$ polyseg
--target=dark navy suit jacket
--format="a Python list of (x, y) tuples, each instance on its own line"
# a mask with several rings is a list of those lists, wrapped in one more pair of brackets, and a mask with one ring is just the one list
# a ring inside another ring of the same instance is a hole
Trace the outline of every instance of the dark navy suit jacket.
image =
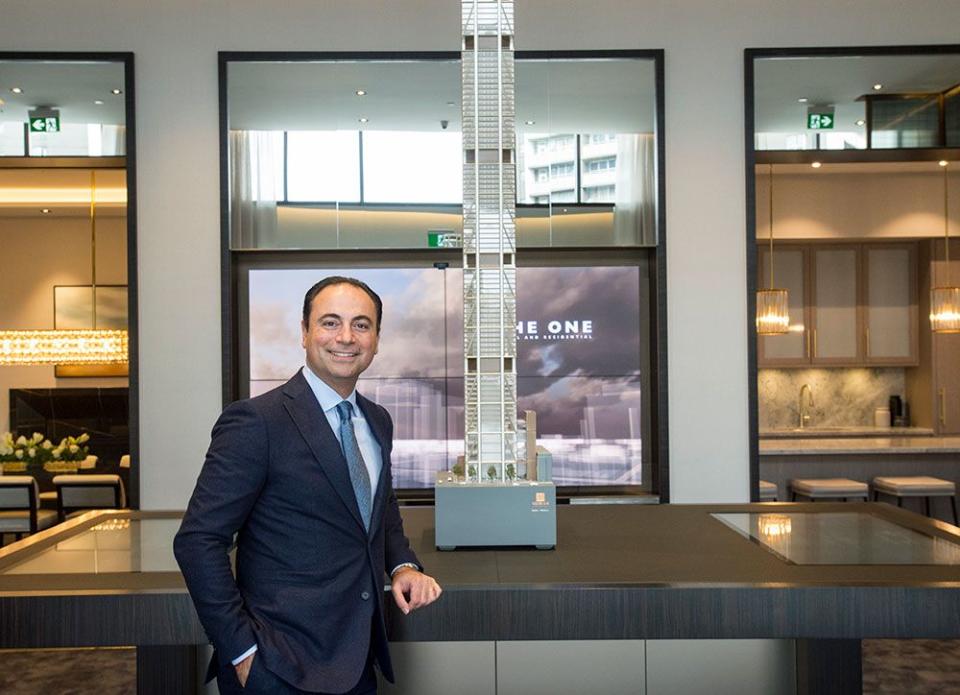
[[(365, 531), (341, 448), (314, 394), (301, 372), (283, 386), (260, 396), (228, 405), (213, 429), (211, 445), (173, 548), (201, 621), (216, 650), (222, 668), (256, 643), (261, 664), (288, 683), (304, 690), (342, 692), (355, 685), (372, 651), (386, 679), (393, 680), (384, 622), (384, 574), (405, 561), (420, 565), (404, 534), (391, 476), (392, 422), (386, 410), (357, 393), (358, 404), (380, 446), (382, 463), (369, 534)], [(236, 580), (227, 556), (236, 532)]]

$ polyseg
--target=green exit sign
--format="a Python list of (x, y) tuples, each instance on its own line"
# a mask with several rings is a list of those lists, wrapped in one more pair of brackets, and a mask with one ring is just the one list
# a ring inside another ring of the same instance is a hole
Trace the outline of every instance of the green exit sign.
[(833, 113), (808, 113), (808, 117), (807, 128), (812, 130), (833, 129), (834, 125), (834, 117)]
[(428, 246), (431, 248), (455, 248), (460, 247), (462, 243), (462, 239), (461, 235), (450, 230), (433, 230), (428, 232)]
[(39, 133), (60, 132), (60, 120), (58, 116), (53, 116), (51, 117), (43, 117), (31, 118), (29, 122), (31, 132)]

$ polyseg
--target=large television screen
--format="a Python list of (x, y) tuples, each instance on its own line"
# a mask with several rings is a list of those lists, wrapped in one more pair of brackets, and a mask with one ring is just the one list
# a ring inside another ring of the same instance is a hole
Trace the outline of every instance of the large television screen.
[[(636, 266), (606, 266), (598, 267), (524, 267), (517, 269), (518, 409), (538, 412), (538, 442), (554, 455), (554, 482), (561, 486), (641, 485), (641, 386), (648, 376), (641, 371), (640, 272)], [(366, 281), (383, 299), (384, 311), (379, 354), (358, 384), (358, 391), (387, 408), (394, 421), (393, 475), (396, 488), (432, 487), (436, 472), (450, 467), (463, 452), (463, 387), (462, 274), (458, 268), (257, 269), (249, 271), (249, 392), (252, 397), (281, 385), (305, 364), (299, 336), (303, 295), (310, 286), (326, 275), (348, 275)]]

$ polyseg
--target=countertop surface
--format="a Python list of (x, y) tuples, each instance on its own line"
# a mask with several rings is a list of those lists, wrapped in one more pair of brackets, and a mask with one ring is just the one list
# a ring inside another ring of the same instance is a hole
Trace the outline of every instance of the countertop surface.
[(916, 437), (933, 436), (934, 432), (931, 428), (911, 427), (842, 426), (844, 427), (817, 427), (760, 429), (760, 438), (840, 438), (863, 437)]
[[(611, 505), (561, 506), (558, 510), (558, 544), (556, 550), (492, 549), (437, 552), (431, 507), (402, 509), (407, 535), (427, 570), (445, 589), (436, 604), (404, 617), (387, 597), (388, 631), (393, 641), (534, 640), (580, 639), (907, 638), (960, 638), (960, 564), (791, 564), (711, 515), (759, 512), (780, 526), (784, 513), (817, 517), (825, 523), (838, 513), (856, 512), (915, 531), (957, 555), (958, 529), (883, 503), (823, 503), (706, 505)], [(170, 542), (180, 514), (174, 512), (92, 512), (0, 551), (0, 648), (108, 645), (194, 645), (207, 641), (179, 572), (170, 565)], [(82, 534), (96, 523), (102, 534), (118, 536), (110, 547), (97, 550), (106, 562), (114, 549), (129, 546), (120, 564), (77, 573), (72, 552), (88, 546)], [(10, 573), (23, 562), (48, 551), (64, 557), (55, 573)], [(158, 528), (139, 526), (139, 520), (161, 521)], [(823, 524), (817, 519), (794, 520), (795, 525)], [(825, 537), (833, 533), (831, 523), (816, 532)]]
[[(960, 565), (870, 565), (797, 565), (785, 562), (711, 517), (713, 513), (866, 512), (925, 533), (960, 543), (960, 530), (882, 503), (801, 503), (685, 505), (560, 505), (557, 510), (558, 546), (553, 550), (502, 548), (441, 551), (435, 547), (434, 507), (402, 507), (406, 535), (424, 565), (447, 589), (526, 585), (534, 589), (552, 586), (621, 584), (634, 585), (724, 585), (738, 582), (746, 585), (858, 583), (899, 585), (932, 582), (954, 582), (960, 588)], [(0, 549), (0, 597), (7, 591), (80, 590), (155, 590), (163, 585), (174, 591), (186, 591), (172, 555), (172, 537), (180, 522), (178, 512), (93, 512), (85, 516), (31, 537), (27, 543)], [(77, 534), (99, 518), (115, 518), (114, 528), (103, 526), (96, 544)], [(24, 559), (47, 550), (46, 568), (25, 572), (15, 569)], [(100, 561), (83, 567), (78, 552), (83, 549), (98, 551)], [(150, 521), (149, 527), (122, 523), (127, 518)]]
[(852, 437), (775, 438), (771, 438), (761, 435), (759, 450), (761, 456), (786, 455), (861, 454), (899, 455), (904, 454), (960, 454), (960, 436), (888, 436)]

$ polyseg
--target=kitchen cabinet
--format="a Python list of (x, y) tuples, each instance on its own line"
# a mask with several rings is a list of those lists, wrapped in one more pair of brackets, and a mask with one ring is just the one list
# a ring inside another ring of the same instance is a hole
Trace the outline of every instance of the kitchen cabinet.
[(864, 284), (866, 299), (864, 306), (864, 341), (866, 362), (870, 364), (916, 364), (918, 357), (918, 318), (916, 246), (911, 244), (885, 245), (875, 247), (864, 245), (862, 249)]
[(936, 420), (934, 428), (938, 435), (960, 434), (960, 334), (935, 334), (933, 338), (933, 358), (935, 409)]
[[(919, 349), (920, 359), (917, 367), (905, 370), (906, 398), (911, 404), (911, 417), (915, 425), (932, 428), (937, 435), (951, 435), (960, 434), (960, 334), (940, 334), (932, 332), (928, 318), (930, 310), (930, 291), (933, 286), (952, 284), (960, 280), (960, 261), (951, 260), (952, 272), (949, 278), (944, 260), (942, 241), (936, 240), (921, 245), (918, 250), (918, 265), (923, 271), (920, 275), (919, 298)], [(951, 258), (960, 257), (960, 243), (951, 242)]]
[[(761, 368), (813, 366), (846, 367), (881, 366), (911, 366), (919, 363), (918, 332), (919, 324), (916, 244), (911, 243), (830, 244), (782, 243), (775, 247), (775, 284), (789, 291), (790, 332), (782, 336), (758, 336), (758, 364)], [(762, 245), (758, 250), (758, 287), (768, 287), (769, 250)]]
[(858, 304), (859, 255), (857, 246), (831, 246), (812, 248), (811, 319), (811, 363), (815, 365), (846, 365), (857, 362), (860, 356), (858, 333), (860, 310)]
[[(774, 249), (774, 283), (778, 289), (788, 289), (789, 332), (783, 335), (769, 336), (759, 336), (758, 345), (759, 361), (767, 366), (802, 366), (809, 363), (808, 344), (806, 329), (807, 314), (806, 287), (806, 262), (807, 250), (798, 246), (785, 249)], [(759, 286), (765, 288), (769, 287), (770, 263), (769, 247), (762, 247), (759, 256)]]

